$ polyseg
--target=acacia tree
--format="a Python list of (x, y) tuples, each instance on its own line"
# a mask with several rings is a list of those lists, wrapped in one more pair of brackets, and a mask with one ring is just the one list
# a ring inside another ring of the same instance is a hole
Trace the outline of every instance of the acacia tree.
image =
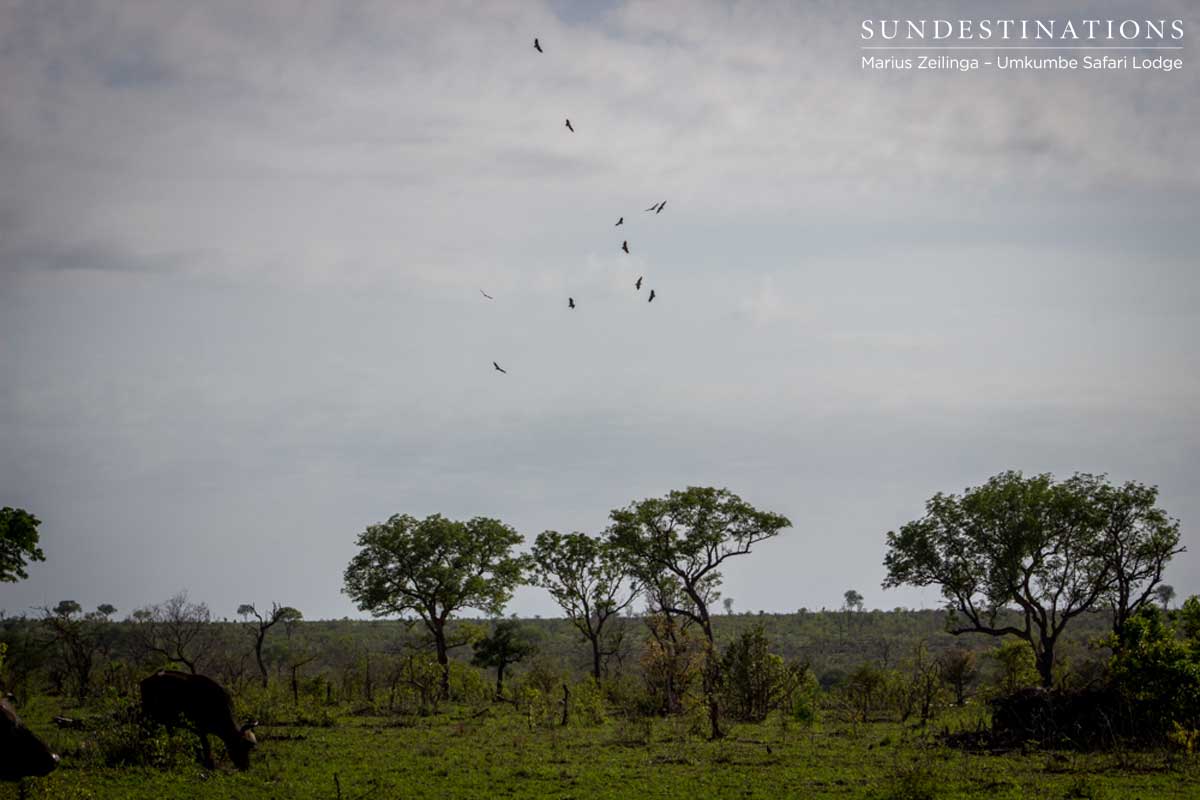
[[(246, 620), (250, 628), (250, 632), (254, 639), (254, 650), (261, 677), (262, 687), (267, 688), (269, 681), (269, 674), (263, 656), (263, 648), (267, 634), (271, 628), (282, 622), (286, 624), (297, 622), (302, 619), (302, 612), (290, 606), (283, 606), (273, 602), (271, 610), (265, 617), (258, 612), (253, 604), (243, 604), (238, 607), (237, 613)], [(255, 622), (249, 621), (252, 616)]]
[(72, 600), (60, 601), (53, 609), (42, 607), (42, 623), (56, 647), (65, 676), (73, 683), (72, 687), (77, 700), (82, 703), (90, 694), (93, 668), (97, 657), (106, 657), (111, 650), (113, 642), (113, 627), (109, 618), (117, 610), (109, 604), (102, 604), (95, 611), (84, 614), (79, 603)]
[[(968, 488), (961, 496), (938, 493), (926, 503), (926, 516), (887, 534), (885, 589), (901, 585), (940, 586), (951, 614), (951, 634), (975, 632), (998, 636), (1015, 636), (1029, 643), (1043, 687), (1051, 686), (1056, 644), (1070, 620), (1096, 606), (1114, 589), (1113, 562), (1107, 544), (1108, 504), (1095, 476), (1080, 474), (1056, 483), (1048, 473), (1027, 478), (1012, 470), (993, 477), (981, 487)], [(1003, 612), (1015, 605), (1020, 624), (1002, 622)]]
[(14, 582), (29, 578), (25, 568), (29, 561), (45, 561), (45, 556), (38, 546), (40, 520), (25, 510), (6, 506), (0, 509), (0, 582)]
[(450, 520), (436, 514), (419, 521), (410, 515), (393, 515), (387, 522), (369, 526), (356, 540), (361, 549), (344, 572), (345, 591), (361, 609), (377, 616), (417, 614), (433, 638), (442, 673), (441, 696), (449, 697), (449, 669), (447, 623), (453, 613), (468, 607), (499, 616), (530, 565), (528, 556), (514, 556), (511, 549), (522, 542), (522, 536), (496, 519), (477, 517), (465, 522)]
[(664, 575), (673, 578), (689, 602), (663, 609), (669, 613), (687, 616), (699, 624), (706, 638), (704, 685), (713, 739), (722, 737), (719, 712), (720, 665), (708, 605), (717, 599), (713, 582), (719, 578), (718, 569), (728, 558), (747, 554), (755, 544), (777, 535), (791, 523), (787, 518), (771, 512), (759, 511), (728, 490), (708, 487), (690, 487), (681, 491), (673, 491), (663, 498), (650, 498), (610, 512), (609, 539), (624, 555), (634, 574), (645, 582), (657, 582)]
[(1087, 483), (1102, 520), (1100, 555), (1110, 573), (1111, 583), (1105, 598), (1113, 610), (1113, 628), (1118, 644), (1122, 639), (1121, 634), (1127, 621), (1141, 608), (1157, 596), (1165, 567), (1173, 556), (1186, 550), (1180, 544), (1180, 524), (1155, 505), (1157, 498), (1157, 488), (1130, 481), (1117, 488), (1108, 484), (1103, 476), (1079, 476)]
[(627, 578), (628, 569), (620, 552), (607, 541), (596, 539), (579, 532), (563, 535), (553, 531), (546, 531), (538, 535), (532, 551), (535, 583), (548, 590), (563, 610), (572, 624), (589, 643), (592, 651), (592, 675), (599, 681), (604, 667), (604, 659), (615, 651), (615, 642), (605, 629), (607, 623), (632, 604), (638, 595), (637, 583)]

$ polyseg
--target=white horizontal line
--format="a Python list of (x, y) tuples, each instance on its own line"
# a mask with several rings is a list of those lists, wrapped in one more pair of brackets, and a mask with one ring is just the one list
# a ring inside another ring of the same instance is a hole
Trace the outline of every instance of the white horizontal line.
[(1183, 50), (1183, 46), (1056, 46), (1052, 45), (1032, 46), (938, 46), (861, 46), (862, 50)]

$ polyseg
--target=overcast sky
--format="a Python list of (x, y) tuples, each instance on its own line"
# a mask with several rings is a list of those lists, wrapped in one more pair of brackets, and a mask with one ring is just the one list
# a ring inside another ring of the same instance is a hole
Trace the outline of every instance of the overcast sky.
[[(959, 14), (954, 3), (774, 3), (27, 2), (0, 1), (0, 501), (39, 515), (46, 560), (21, 584), (0, 586), (0, 607), (13, 614), (66, 598), (130, 611), (185, 588), (223, 617), (244, 602), (294, 604), (312, 618), (358, 614), (340, 589), (357, 533), (394, 513), (497, 516), (531, 539), (543, 529), (601, 531), (612, 508), (692, 484), (725, 486), (759, 507), (788, 515), (794, 527), (726, 569), (725, 592), (740, 610), (835, 607), (852, 587), (873, 607), (939, 605), (937, 590), (880, 590), (885, 532), (921, 515), (928, 496), (977, 484), (1000, 471), (1098, 472), (1159, 485), (1161, 506), (1181, 520), (1188, 548), (1166, 575), (1182, 594), (1200, 591), (1200, 356), (1200, 93), (1197, 6), (1186, 2), (1002, 4), (1006, 15), (1184, 18), (1183, 72), (1053, 73), (870, 72), (860, 68), (861, 18)], [(523, 589), (509, 610), (552, 615), (548, 594)]]

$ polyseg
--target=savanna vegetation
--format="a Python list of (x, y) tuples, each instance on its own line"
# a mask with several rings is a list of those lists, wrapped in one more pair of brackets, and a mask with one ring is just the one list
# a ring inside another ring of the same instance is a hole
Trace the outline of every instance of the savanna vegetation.
[[(978, 487), (928, 500), (925, 515), (887, 534), (883, 553), (888, 585), (937, 585), (947, 601), (945, 610), (866, 610), (887, 595), (853, 586), (827, 608), (772, 614), (742, 610), (721, 592), (721, 569), (733, 558), (752, 560), (793, 526), (783, 515), (756, 508), (728, 490), (694, 487), (616, 508), (600, 534), (543, 532), (522, 552), (523, 536), (497, 519), (394, 516), (358, 535), (359, 552), (344, 571), (345, 593), (376, 620), (309, 620), (285, 598), (215, 610), (183, 594), (123, 614), (108, 604), (90, 610), (71, 600), (0, 620), (0, 682), (16, 697), (25, 723), (62, 756), (55, 773), (0, 787), (2, 797), (680, 797), (1194, 797), (1200, 789), (1200, 598), (1176, 603), (1162, 572), (1180, 547), (1179, 524), (1158, 507), (1154, 488), (1082, 474), (1063, 480), (1005, 472)], [(238, 718), (258, 720), (258, 747), (246, 772), (218, 757), (216, 770), (198, 763), (195, 734), (148, 723), (139, 713), (138, 682), (164, 666), (210, 676), (230, 690)], [(0, 579), (25, 579), (24, 564), (39, 557), (37, 519), (26, 512), (5, 508)], [(522, 583), (545, 588), (563, 610), (554, 620), (505, 617), (505, 606)]]

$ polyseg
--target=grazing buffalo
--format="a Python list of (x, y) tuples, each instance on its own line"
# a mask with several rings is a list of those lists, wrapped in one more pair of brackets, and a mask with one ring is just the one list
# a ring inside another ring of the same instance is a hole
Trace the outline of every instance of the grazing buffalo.
[(183, 719), (195, 732), (202, 742), (204, 763), (209, 769), (214, 767), (208, 736), (213, 734), (222, 740), (234, 764), (240, 769), (248, 769), (250, 753), (257, 743), (252, 730), (258, 723), (251, 722), (239, 727), (235, 721), (231, 697), (226, 690), (213, 680), (204, 676), (164, 670), (146, 678), (140, 683), (143, 713), (146, 717), (169, 727), (176, 725)]
[(59, 757), (50, 750), (48, 746), (24, 726), (8, 698), (2, 698), (0, 702), (0, 780), (15, 781), (28, 776), (45, 776), (56, 768)]

